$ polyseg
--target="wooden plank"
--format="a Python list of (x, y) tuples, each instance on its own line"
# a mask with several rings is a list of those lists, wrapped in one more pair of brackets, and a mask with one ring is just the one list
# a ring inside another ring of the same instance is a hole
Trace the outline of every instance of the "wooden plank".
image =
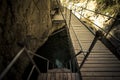
[[(95, 37), (89, 34), (85, 35), (86, 34), (80, 34), (79, 32), (75, 32), (79, 38), (80, 36), (81, 40), (83, 38), (90, 40), (93, 40), (94, 38)], [(88, 39), (88, 37), (89, 37), (89, 38)]]
[(50, 80), (54, 80), (56, 78), (55, 73), (51, 72), (50, 75)]
[(82, 80), (120, 80), (120, 77), (82, 77)]
[(68, 79), (63, 79), (66, 80), (79, 80), (79, 76), (78, 73), (67, 73), (68, 75)]
[(81, 72), (82, 77), (120, 77), (120, 72)]
[(120, 64), (113, 64), (115, 65), (107, 64), (86, 64), (86, 62), (83, 66), (83, 68), (120, 68)]
[(38, 76), (38, 80), (46, 80), (47, 78), (47, 74), (46, 73), (42, 73)]
[(91, 53), (112, 53), (108, 50), (92, 50)]
[(63, 80), (68, 80), (68, 74), (67, 73), (63, 73), (63, 78), (64, 76)]
[(56, 73), (56, 80), (62, 80), (62, 76), (61, 73)]
[(79, 80), (79, 75), (76, 73), (67, 73), (57, 72), (51, 73), (52, 72), (48, 73), (44, 73), (40, 74), (43, 75), (37, 79), (39, 80)]
[[(120, 64), (120, 62), (118, 61), (86, 61), (85, 64), (109, 64), (113, 65), (116, 64)], [(82, 61), (78, 61), (78, 64), (82, 63), (80, 62)]]
[(64, 73), (59, 73), (59, 79), (57, 80), (63, 80), (62, 74)]
[(74, 80), (80, 80), (79, 76), (80, 77), (81, 76), (77, 73), (75, 73), (75, 75), (76, 79)]
[(92, 55), (112, 55), (115, 56), (110, 52), (95, 52), (93, 51), (89, 54)]
[(90, 68), (86, 67), (88, 68), (81, 68), (82, 73), (83, 71), (90, 72), (97, 72), (95, 71), (100, 72), (114, 72), (112, 73), (116, 72), (120, 72), (120, 68), (116, 67), (118, 68), (114, 67), (113, 68), (109, 67), (111, 68), (108, 67), (104, 68), (106, 67), (102, 68), (96, 67), (97, 68), (93, 67), (95, 68)]
[(72, 73), (72, 80), (76, 80), (77, 76), (76, 78), (76, 73)]
[(44, 80), (47, 80), (48, 74), (49, 73), (44, 73)]
[(38, 80), (42, 80), (43, 75), (42, 77), (43, 74), (40, 74), (37, 79)]
[[(118, 59), (114, 58), (90, 58), (88, 57), (86, 61), (118, 61)], [(81, 61), (83, 59), (81, 58), (77, 58), (77, 60)]]
[(55, 80), (56, 78), (56, 74), (57, 73), (53, 72), (53, 79), (51, 80)]
[(51, 74), (49, 73), (47, 73), (47, 80), (51, 80)]
[[(95, 46), (93, 48), (94, 51), (95, 49), (98, 50), (105, 50), (111, 52), (108, 50), (109, 49), (104, 46), (100, 44), (95, 44)], [(84, 44), (81, 42), (83, 48), (88, 49), (90, 47), (91, 43), (84, 43)]]
[(71, 73), (67, 73), (68, 77), (68, 80), (72, 80)]
[[(111, 54), (91, 54), (90, 53), (89, 58), (117, 58)], [(79, 55), (81, 56), (77, 56), (80, 58), (84, 58), (84, 55)]]

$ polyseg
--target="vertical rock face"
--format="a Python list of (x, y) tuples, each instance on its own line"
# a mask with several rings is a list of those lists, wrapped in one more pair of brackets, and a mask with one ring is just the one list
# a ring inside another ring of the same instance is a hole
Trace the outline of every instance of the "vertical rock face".
[[(9, 63), (18, 52), (18, 51), (22, 48), (18, 46), (18, 43), (26, 44), (28, 49), (32, 50), (33, 52), (44, 43), (50, 34), (51, 33), (52, 25), (51, 27), (50, 9), (50, 0), (0, 0), (0, 74), (3, 70)], [(9, 76), (14, 75), (14, 80), (19, 80), (21, 79), (21, 75), (23, 72), (27, 64), (28, 59), (27, 58), (25, 54), (23, 53), (19, 59), (18, 58), (17, 64), (15, 64), (13, 68), (12, 68), (10, 72), (14, 73), (12, 74), (7, 75)]]

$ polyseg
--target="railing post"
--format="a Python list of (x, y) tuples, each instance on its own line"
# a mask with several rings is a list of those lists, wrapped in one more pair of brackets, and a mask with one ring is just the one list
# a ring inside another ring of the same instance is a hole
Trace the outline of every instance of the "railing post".
[(49, 69), (49, 61), (47, 61), (47, 73)]
[(97, 41), (97, 40), (101, 38), (103, 34), (102, 31), (97, 31), (95, 36), (89, 48), (87, 53), (84, 58), (81, 64), (80, 65), (79, 69), (81, 69), (86, 60), (91, 52)]
[(27, 50), (26, 49), (26, 53), (28, 57), (32, 63), (34, 66), (35, 64), (35, 67), (39, 74), (41, 73), (39, 69), (34, 61)]
[(27, 80), (30, 80), (30, 78), (35, 68), (35, 66), (34, 64), (27, 78)]
[(69, 27), (70, 29), (71, 22), (71, 18), (72, 10), (70, 10), (69, 22)]
[(71, 64), (72, 60), (69, 61), (70, 69), (72, 72), (72, 65)]

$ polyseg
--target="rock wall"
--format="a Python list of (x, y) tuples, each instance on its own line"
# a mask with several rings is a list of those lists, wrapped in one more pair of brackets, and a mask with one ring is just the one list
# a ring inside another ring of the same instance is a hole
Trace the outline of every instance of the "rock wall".
[[(37, 48), (44, 44), (48, 37), (52, 32), (52, 25), (50, 15), (50, 0), (0, 0), (0, 73), (1, 73), (13, 58), (19, 51), (21, 48), (18, 44), (22, 43), (22, 45), (26, 45), (28, 49), (34, 52), (38, 49)], [(22, 80), (22, 74), (29, 61), (24, 52), (19, 59), (10, 71), (13, 73), (8, 73), (8, 76), (13, 80)]]

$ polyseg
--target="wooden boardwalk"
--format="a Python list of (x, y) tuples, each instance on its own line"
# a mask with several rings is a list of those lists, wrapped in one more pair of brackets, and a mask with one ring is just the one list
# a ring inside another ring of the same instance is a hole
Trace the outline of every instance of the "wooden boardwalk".
[[(41, 74), (38, 78), (38, 80), (81, 80), (81, 79), (84, 80), (120, 80), (120, 62), (101, 41), (98, 40), (91, 52), (84, 64), (80, 70), (81, 75), (80, 76), (81, 78), (79, 79), (79, 74), (77, 73), (73, 73), (69, 70), (65, 69), (53, 69), (48, 71), (48, 73), (41, 73)], [(94, 38), (94, 35), (81, 23), (80, 22), (72, 13), (71, 18), (71, 27), (70, 25), (69, 30), (70, 36), (74, 49), (76, 55), (81, 49), (79, 43), (81, 44), (82, 48), (83, 51), (87, 51), (89, 48)], [(86, 54), (87, 53), (82, 53), (76, 57), (78, 64), (80, 65)], [(63, 19), (59, 18), (61, 16), (54, 16), (57, 18), (55, 18), (56, 23), (59, 23), (61, 21), (65, 22), (64, 21)], [(65, 18), (68, 26), (69, 26), (69, 11), (67, 11), (67, 14)], [(77, 39), (76, 37), (77, 35)], [(59, 19), (61, 20), (58, 20)]]
[[(98, 41), (97, 42), (89, 56), (86, 61), (82, 68), (80, 69), (81, 73), (81, 76), (83, 80), (120, 80), (120, 62), (110, 51), (102, 42)], [(71, 26), (73, 26), (69, 28), (70, 35), (73, 45), (76, 55), (80, 50), (80, 47), (78, 42), (79, 39), (79, 43), (80, 42), (82, 46), (84, 51), (88, 50), (89, 47), (92, 42), (92, 41), (94, 37), (92, 33), (85, 27), (81, 24), (79, 20), (73, 15), (71, 17)], [(84, 56), (85, 55), (81, 54), (77, 57), (77, 60), (78, 64), (81, 64), (82, 60), (83, 60)], [(69, 13), (67, 17), (66, 17), (68, 25), (69, 19), (68, 21), (69, 17)], [(78, 41), (77, 39), (75, 35), (76, 34), (78, 38)], [(73, 31), (74, 29), (75, 33)]]
[(41, 76), (39, 76), (38, 80), (79, 80), (79, 75), (76, 73), (59, 73), (61, 72), (55, 73), (57, 72), (53, 73), (48, 73), (50, 72), (46, 73), (42, 73)]
[(58, 68), (56, 69), (52, 69), (47, 72), (49, 73), (41, 73), (38, 78), (37, 80), (79, 80), (79, 74), (77, 73), (73, 73), (68, 69), (63, 68), (59, 69)]

